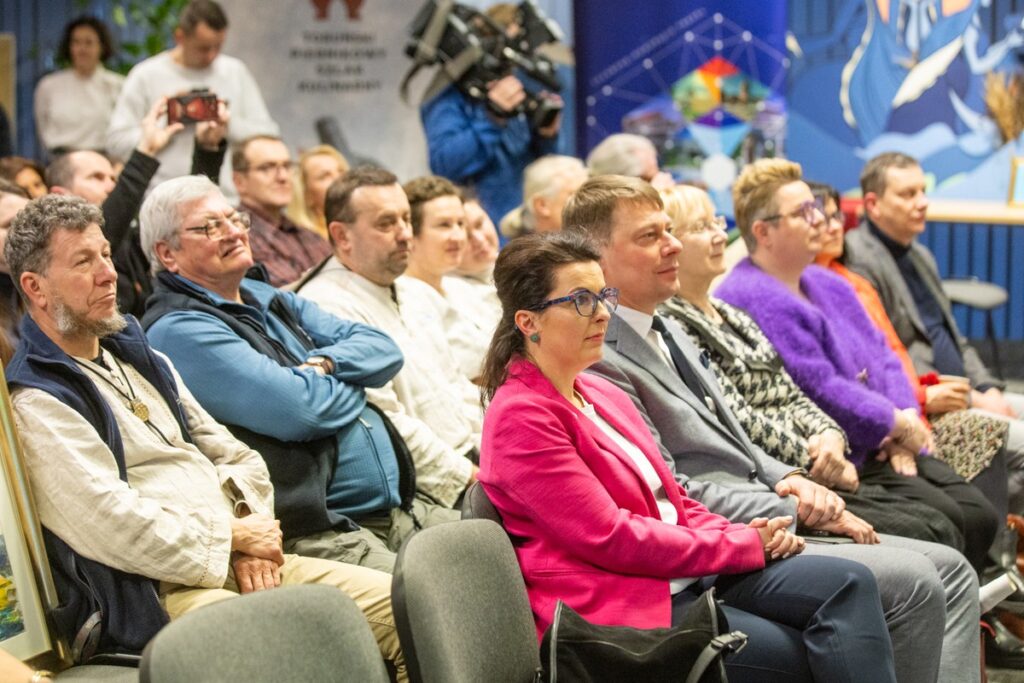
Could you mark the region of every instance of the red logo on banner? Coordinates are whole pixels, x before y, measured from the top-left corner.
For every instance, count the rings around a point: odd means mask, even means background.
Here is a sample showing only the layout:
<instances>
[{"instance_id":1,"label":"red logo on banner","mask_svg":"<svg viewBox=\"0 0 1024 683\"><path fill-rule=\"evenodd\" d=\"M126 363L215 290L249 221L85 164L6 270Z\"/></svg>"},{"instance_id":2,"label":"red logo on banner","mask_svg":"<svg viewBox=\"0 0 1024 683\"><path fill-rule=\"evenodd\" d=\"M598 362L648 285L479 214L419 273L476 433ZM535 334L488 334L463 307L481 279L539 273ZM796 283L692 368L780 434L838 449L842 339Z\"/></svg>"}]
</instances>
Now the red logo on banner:
<instances>
[{"instance_id":1,"label":"red logo on banner","mask_svg":"<svg viewBox=\"0 0 1024 683\"><path fill-rule=\"evenodd\" d=\"M330 7L334 0L310 0L315 10L315 17L317 21L327 21L330 17ZM366 0L338 0L347 7L347 19L357 21L361 19L360 12L362 6Z\"/></svg>"}]
</instances>

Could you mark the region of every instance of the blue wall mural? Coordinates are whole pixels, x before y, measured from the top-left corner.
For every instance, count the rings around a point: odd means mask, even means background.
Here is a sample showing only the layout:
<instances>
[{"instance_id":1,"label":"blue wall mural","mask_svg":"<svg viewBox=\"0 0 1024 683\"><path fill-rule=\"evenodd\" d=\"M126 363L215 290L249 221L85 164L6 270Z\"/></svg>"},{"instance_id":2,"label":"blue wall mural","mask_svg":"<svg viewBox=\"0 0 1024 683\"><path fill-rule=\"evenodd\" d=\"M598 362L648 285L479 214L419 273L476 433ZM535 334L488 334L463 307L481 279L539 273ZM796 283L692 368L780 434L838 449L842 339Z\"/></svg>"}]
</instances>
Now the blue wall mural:
<instances>
[{"instance_id":1,"label":"blue wall mural","mask_svg":"<svg viewBox=\"0 0 1024 683\"><path fill-rule=\"evenodd\" d=\"M1018 50L1024 43L1021 13L1024 3L1014 0L790 0L789 11L791 65L787 103L789 111L788 156L804 165L806 175L835 184L845 193L856 189L862 163L879 152L896 149L917 157L935 181L934 197L1006 200L1011 156L1017 152L1019 140L1004 144L992 119L987 116L984 100L986 73L1019 69Z\"/></svg>"}]
</instances>

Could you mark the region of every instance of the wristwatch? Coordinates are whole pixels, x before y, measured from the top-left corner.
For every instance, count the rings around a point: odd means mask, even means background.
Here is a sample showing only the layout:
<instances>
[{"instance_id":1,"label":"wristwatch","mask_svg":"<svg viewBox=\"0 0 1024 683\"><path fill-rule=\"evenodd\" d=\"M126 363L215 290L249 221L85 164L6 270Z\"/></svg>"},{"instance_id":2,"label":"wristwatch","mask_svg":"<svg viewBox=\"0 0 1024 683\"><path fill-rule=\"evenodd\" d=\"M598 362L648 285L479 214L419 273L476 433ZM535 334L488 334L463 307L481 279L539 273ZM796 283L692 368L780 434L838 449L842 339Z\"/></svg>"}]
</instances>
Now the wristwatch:
<instances>
[{"instance_id":1,"label":"wristwatch","mask_svg":"<svg viewBox=\"0 0 1024 683\"><path fill-rule=\"evenodd\" d=\"M333 363L330 358L323 356L311 356L305 360L306 365L318 367L321 369L324 375L331 375L333 372Z\"/></svg>"}]
</instances>

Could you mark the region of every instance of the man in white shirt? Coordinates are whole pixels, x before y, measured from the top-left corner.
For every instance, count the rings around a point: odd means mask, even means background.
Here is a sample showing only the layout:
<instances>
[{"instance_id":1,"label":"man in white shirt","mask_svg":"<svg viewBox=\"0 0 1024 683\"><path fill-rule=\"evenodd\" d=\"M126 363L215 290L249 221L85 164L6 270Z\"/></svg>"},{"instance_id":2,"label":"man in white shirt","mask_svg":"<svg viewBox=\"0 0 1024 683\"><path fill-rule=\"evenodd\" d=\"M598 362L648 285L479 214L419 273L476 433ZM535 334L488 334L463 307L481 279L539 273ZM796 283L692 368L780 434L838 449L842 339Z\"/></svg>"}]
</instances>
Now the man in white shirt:
<instances>
[{"instance_id":1,"label":"man in white shirt","mask_svg":"<svg viewBox=\"0 0 1024 683\"><path fill-rule=\"evenodd\" d=\"M478 390L460 374L448 348L435 297L425 296L400 277L407 267L412 236L409 202L395 175L377 168L360 168L347 172L328 189L325 212L334 255L299 285L298 292L332 314L382 329L398 344L406 360L396 377L380 389L367 389L367 397L390 417L414 456L418 487L443 505L454 506L475 476L482 421Z\"/></svg>"},{"instance_id":2,"label":"man in white shirt","mask_svg":"<svg viewBox=\"0 0 1024 683\"><path fill-rule=\"evenodd\" d=\"M221 7L212 0L192 0L181 13L178 28L174 31L175 47L138 63L129 73L115 107L107 133L108 152L125 159L137 145L141 134L140 122L153 102L163 96L174 97L195 89L208 89L229 106L231 121L227 142L234 143L259 134L278 135L278 125L272 120L253 76L240 60L220 53L226 35L228 20ZM189 174L193 155L194 135L177 135L157 157L162 164L150 183L151 187L167 179ZM229 163L221 168L220 185L232 202L235 198Z\"/></svg>"},{"instance_id":3,"label":"man in white shirt","mask_svg":"<svg viewBox=\"0 0 1024 683\"><path fill-rule=\"evenodd\" d=\"M215 421L191 395L168 359L150 349L136 319L119 314L116 303L116 276L100 210L78 197L48 195L28 204L15 218L5 245L5 256L27 309L18 350L8 367L14 411L40 519L48 538L49 555L62 604L96 603L92 618L87 610L61 634L72 640L138 652L166 620L234 595L296 583L322 583L336 586L355 600L366 616L383 654L404 678L404 664L391 611L389 575L367 568L283 554L280 524L273 516L273 491L264 460Z\"/></svg>"}]
</instances>

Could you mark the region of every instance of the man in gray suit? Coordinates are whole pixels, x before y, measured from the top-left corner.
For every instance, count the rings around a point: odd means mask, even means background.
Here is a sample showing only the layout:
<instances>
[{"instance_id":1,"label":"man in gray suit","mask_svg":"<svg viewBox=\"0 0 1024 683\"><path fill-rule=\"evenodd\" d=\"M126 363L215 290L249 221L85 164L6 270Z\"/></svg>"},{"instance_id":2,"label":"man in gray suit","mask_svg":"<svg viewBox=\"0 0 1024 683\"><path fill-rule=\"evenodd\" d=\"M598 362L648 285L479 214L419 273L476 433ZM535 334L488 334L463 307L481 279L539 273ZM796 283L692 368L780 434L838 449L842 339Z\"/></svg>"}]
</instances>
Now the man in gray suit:
<instances>
[{"instance_id":1,"label":"man in gray suit","mask_svg":"<svg viewBox=\"0 0 1024 683\"><path fill-rule=\"evenodd\" d=\"M925 230L928 202L925 192L925 175L917 160L903 153L889 152L875 156L866 164L861 176L865 214L865 222L845 237L846 264L871 282L879 294L890 320L907 349L919 374L934 373L969 377L971 394L955 394L955 385L941 384L929 388L929 392L940 395L928 396L942 409L930 410L926 403L925 412L946 412L950 410L972 408L1009 422L1006 451L1009 480L1010 512L1024 512L1024 423L1019 419L1024 410L1024 395L1004 392L1005 384L993 376L982 362L976 351L961 334L952 313L950 301L943 290L934 257L928 249L915 240Z\"/></svg>"},{"instance_id":2,"label":"man in gray suit","mask_svg":"<svg viewBox=\"0 0 1024 683\"><path fill-rule=\"evenodd\" d=\"M587 181L567 203L562 219L566 228L588 232L602 250L602 267L608 285L620 289L620 304L605 333L604 359L591 369L630 394L662 446L663 455L691 496L735 522L747 522L758 516L794 515L804 527L852 537L860 543L808 544L808 551L853 559L867 565L876 576L895 653L899 681L978 681L979 675L977 577L958 551L935 544L890 536L878 537L867 523L844 510L841 499L797 471L771 458L750 441L727 406L713 375L701 362L698 350L674 322L655 315L656 307L675 293L679 242L669 232L670 222L658 193L642 180L620 176L598 176ZM934 655L941 646L941 659Z\"/></svg>"}]
</instances>

